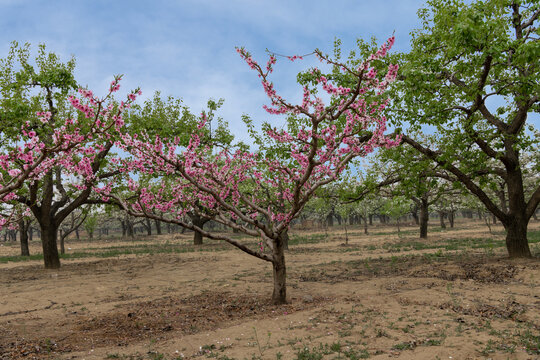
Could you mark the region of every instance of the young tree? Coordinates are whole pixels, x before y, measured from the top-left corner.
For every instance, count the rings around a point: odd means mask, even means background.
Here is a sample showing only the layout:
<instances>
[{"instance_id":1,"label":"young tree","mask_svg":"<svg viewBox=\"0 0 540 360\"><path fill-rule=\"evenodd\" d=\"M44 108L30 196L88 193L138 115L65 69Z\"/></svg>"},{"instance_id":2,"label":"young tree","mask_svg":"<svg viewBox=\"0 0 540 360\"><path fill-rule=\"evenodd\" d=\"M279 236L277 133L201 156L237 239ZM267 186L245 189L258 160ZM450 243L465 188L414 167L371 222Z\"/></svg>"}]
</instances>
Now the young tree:
<instances>
[{"instance_id":1,"label":"young tree","mask_svg":"<svg viewBox=\"0 0 540 360\"><path fill-rule=\"evenodd\" d=\"M390 193L385 204L383 207L383 212L391 218L395 219L398 235L399 238L401 236L400 227L400 218L407 214L410 209L410 200L403 196L397 195L392 195Z\"/></svg>"},{"instance_id":2,"label":"young tree","mask_svg":"<svg viewBox=\"0 0 540 360\"><path fill-rule=\"evenodd\" d=\"M296 125L291 131L280 130L268 125L264 128L269 142L277 148L287 150L288 156L265 158L242 147L226 146L219 150L204 142L204 134L200 131L193 133L186 148L179 147L180 139L170 139L124 136L124 149L132 154L134 159L123 164L122 168L143 173L174 175L174 186L166 191L151 192L130 179L131 189L140 193L136 202L131 204L124 199L115 197L129 213L175 223L200 232L208 238L225 241L249 254L272 264L274 282L273 303L286 303L286 273L283 236L287 231L290 223L299 213L318 188L335 181L353 158L366 155L381 146L393 147L399 140L385 137L386 118L380 114L388 101L383 95L386 86L396 77L397 67L392 65L381 76L371 65L385 56L395 40L393 36L375 53L357 67L350 67L334 60L317 50L315 54L320 60L338 68L342 72L354 77L355 81L350 87L336 87L317 68L311 71L317 82L332 98L327 106L320 97L313 96L314 89L304 87L303 103L295 105L280 97L268 79L277 58L272 54L265 68L261 67L245 49L237 49L241 56L260 77L265 91L272 104L264 107L270 114L287 114ZM213 234L183 220L185 214L190 211L209 217L194 206L188 207L183 205L197 202L212 212L213 220L249 235L260 239L259 247L253 248L229 236ZM203 112L199 128L204 128L207 119ZM169 217L158 216L154 211L173 214Z\"/></svg>"}]
</instances>

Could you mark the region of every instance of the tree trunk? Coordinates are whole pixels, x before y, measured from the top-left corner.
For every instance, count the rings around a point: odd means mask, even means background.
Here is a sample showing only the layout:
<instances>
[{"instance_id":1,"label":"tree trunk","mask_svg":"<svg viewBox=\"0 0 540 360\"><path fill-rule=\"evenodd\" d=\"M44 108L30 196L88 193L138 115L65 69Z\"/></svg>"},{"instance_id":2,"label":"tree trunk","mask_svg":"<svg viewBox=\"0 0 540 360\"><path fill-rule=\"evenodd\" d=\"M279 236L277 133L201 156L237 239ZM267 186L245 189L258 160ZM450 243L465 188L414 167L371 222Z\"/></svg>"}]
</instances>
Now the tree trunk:
<instances>
[{"instance_id":1,"label":"tree trunk","mask_svg":"<svg viewBox=\"0 0 540 360\"><path fill-rule=\"evenodd\" d=\"M423 239L427 238L428 229L429 213L428 204L428 200L426 199L421 199L420 214L420 238L424 238Z\"/></svg>"},{"instance_id":2,"label":"tree trunk","mask_svg":"<svg viewBox=\"0 0 540 360\"><path fill-rule=\"evenodd\" d=\"M369 214L368 219L369 217L369 225L372 226L373 224L373 214Z\"/></svg>"},{"instance_id":3,"label":"tree trunk","mask_svg":"<svg viewBox=\"0 0 540 360\"><path fill-rule=\"evenodd\" d=\"M78 227L75 229L75 233L77 241L81 240L80 239L80 235Z\"/></svg>"},{"instance_id":4,"label":"tree trunk","mask_svg":"<svg viewBox=\"0 0 540 360\"><path fill-rule=\"evenodd\" d=\"M131 220L129 219L126 220L127 235L128 237L133 238L134 238L134 235L135 231L134 226Z\"/></svg>"},{"instance_id":5,"label":"tree trunk","mask_svg":"<svg viewBox=\"0 0 540 360\"><path fill-rule=\"evenodd\" d=\"M203 239L202 233L198 232L200 231L195 230L193 233L193 245L202 245L203 243L202 239ZM199 216L194 216L191 221L192 221L194 225L202 229L203 229L206 222L204 219Z\"/></svg>"},{"instance_id":6,"label":"tree trunk","mask_svg":"<svg viewBox=\"0 0 540 360\"><path fill-rule=\"evenodd\" d=\"M334 219L333 214L328 214L327 219L327 225L328 227L332 227L334 224Z\"/></svg>"},{"instance_id":7,"label":"tree trunk","mask_svg":"<svg viewBox=\"0 0 540 360\"><path fill-rule=\"evenodd\" d=\"M446 229L446 225L444 220L445 216L445 212L443 211L439 211L439 213L440 225L442 229Z\"/></svg>"},{"instance_id":8,"label":"tree trunk","mask_svg":"<svg viewBox=\"0 0 540 360\"><path fill-rule=\"evenodd\" d=\"M32 226L30 225L29 225L28 230L28 239L30 242L33 241L33 230L34 230ZM29 220L29 224L32 223Z\"/></svg>"},{"instance_id":9,"label":"tree trunk","mask_svg":"<svg viewBox=\"0 0 540 360\"><path fill-rule=\"evenodd\" d=\"M288 245L290 238L289 239L288 229L287 229L282 233L280 234L283 245L284 250L288 250L289 249Z\"/></svg>"},{"instance_id":10,"label":"tree trunk","mask_svg":"<svg viewBox=\"0 0 540 360\"><path fill-rule=\"evenodd\" d=\"M452 211L449 212L448 216L450 227L450 228L454 228L455 213L456 212L452 210Z\"/></svg>"},{"instance_id":11,"label":"tree trunk","mask_svg":"<svg viewBox=\"0 0 540 360\"><path fill-rule=\"evenodd\" d=\"M514 219L506 228L507 233L506 238L506 244L508 253L510 258L515 258L532 257L529 246L527 236L527 221L518 218L514 218Z\"/></svg>"},{"instance_id":12,"label":"tree trunk","mask_svg":"<svg viewBox=\"0 0 540 360\"><path fill-rule=\"evenodd\" d=\"M28 231L30 227L30 221L25 221L24 219L20 219L19 222L20 243L21 247L21 256L28 256L30 255L29 251L28 236Z\"/></svg>"},{"instance_id":13,"label":"tree trunk","mask_svg":"<svg viewBox=\"0 0 540 360\"><path fill-rule=\"evenodd\" d=\"M189 218L190 217L193 224L201 229L204 229L204 225L210 220L195 214L189 214ZM203 234L196 230L194 230L194 234L193 243L195 245L202 245L203 243Z\"/></svg>"},{"instance_id":14,"label":"tree trunk","mask_svg":"<svg viewBox=\"0 0 540 360\"><path fill-rule=\"evenodd\" d=\"M512 171L508 171L507 181L508 197L508 203L509 213L506 219L500 219L507 231L506 244L509 257L514 258L528 258L532 257L527 237L527 228L529 219L526 214L526 205L524 196L522 176L519 165Z\"/></svg>"},{"instance_id":15,"label":"tree trunk","mask_svg":"<svg viewBox=\"0 0 540 360\"><path fill-rule=\"evenodd\" d=\"M122 230L122 237L125 237L127 233L127 226L125 221L124 220L120 220L120 222Z\"/></svg>"},{"instance_id":16,"label":"tree trunk","mask_svg":"<svg viewBox=\"0 0 540 360\"><path fill-rule=\"evenodd\" d=\"M272 296L272 300L275 305L278 305L287 303L286 298L286 271L284 251L283 242L281 238L274 241L273 258L272 264L273 266L273 283L274 287Z\"/></svg>"},{"instance_id":17,"label":"tree trunk","mask_svg":"<svg viewBox=\"0 0 540 360\"><path fill-rule=\"evenodd\" d=\"M150 219L147 218L145 222L146 222L145 226L147 231L147 235L150 236L152 235L152 225Z\"/></svg>"},{"instance_id":18,"label":"tree trunk","mask_svg":"<svg viewBox=\"0 0 540 360\"><path fill-rule=\"evenodd\" d=\"M58 250L57 245L57 229L54 224L50 223L51 224L40 224L41 228L41 237L43 252L45 268L48 269L56 269L60 268L60 262Z\"/></svg>"},{"instance_id":19,"label":"tree trunk","mask_svg":"<svg viewBox=\"0 0 540 360\"><path fill-rule=\"evenodd\" d=\"M418 225L420 224L419 219L418 212L418 208L416 205L413 210L412 209L411 213L416 225Z\"/></svg>"},{"instance_id":20,"label":"tree trunk","mask_svg":"<svg viewBox=\"0 0 540 360\"><path fill-rule=\"evenodd\" d=\"M364 234L367 235L368 235L368 221L365 217L364 219ZM371 215L370 218L371 220Z\"/></svg>"},{"instance_id":21,"label":"tree trunk","mask_svg":"<svg viewBox=\"0 0 540 360\"><path fill-rule=\"evenodd\" d=\"M194 245L202 245L203 243L203 234L198 231L194 231L194 235L193 242Z\"/></svg>"},{"instance_id":22,"label":"tree trunk","mask_svg":"<svg viewBox=\"0 0 540 360\"><path fill-rule=\"evenodd\" d=\"M162 230L161 223L159 220L155 220L156 231L157 235L161 235L162 234Z\"/></svg>"}]
</instances>

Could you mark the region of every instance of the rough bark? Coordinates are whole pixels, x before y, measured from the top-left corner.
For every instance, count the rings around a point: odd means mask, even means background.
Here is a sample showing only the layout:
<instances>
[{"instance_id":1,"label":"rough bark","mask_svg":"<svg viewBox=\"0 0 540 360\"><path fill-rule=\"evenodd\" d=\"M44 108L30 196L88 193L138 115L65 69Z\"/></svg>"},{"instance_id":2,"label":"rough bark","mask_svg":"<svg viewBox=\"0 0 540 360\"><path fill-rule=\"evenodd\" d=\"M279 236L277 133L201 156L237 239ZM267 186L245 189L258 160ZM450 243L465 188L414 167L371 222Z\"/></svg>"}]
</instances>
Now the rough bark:
<instances>
[{"instance_id":1,"label":"rough bark","mask_svg":"<svg viewBox=\"0 0 540 360\"><path fill-rule=\"evenodd\" d=\"M281 237L282 243L283 241L283 246L284 250L288 250L290 248L288 247L290 238L289 239L288 229L287 229L280 235Z\"/></svg>"},{"instance_id":2,"label":"rough bark","mask_svg":"<svg viewBox=\"0 0 540 360\"><path fill-rule=\"evenodd\" d=\"M509 215L500 219L504 226L507 232L506 240L506 244L509 257L514 258L524 257L527 258L532 257L527 237L527 228L530 216L527 216L527 206L525 200L523 183L521 169L517 166L513 169L507 169L508 209Z\"/></svg>"},{"instance_id":3,"label":"rough bark","mask_svg":"<svg viewBox=\"0 0 540 360\"><path fill-rule=\"evenodd\" d=\"M429 213L428 204L428 200L424 198L421 199L420 212L420 238L424 238L423 239L427 238L428 230Z\"/></svg>"},{"instance_id":4,"label":"rough bark","mask_svg":"<svg viewBox=\"0 0 540 360\"><path fill-rule=\"evenodd\" d=\"M527 238L527 228L528 222L522 218L517 217L505 227L507 232L506 239L506 244L508 252L510 258L515 258L532 257L529 246Z\"/></svg>"},{"instance_id":5,"label":"rough bark","mask_svg":"<svg viewBox=\"0 0 540 360\"><path fill-rule=\"evenodd\" d=\"M287 303L286 298L286 268L285 263L284 248L282 239L279 237L274 243L272 266L273 266L273 283L274 287L273 289L272 300L274 304L278 305Z\"/></svg>"},{"instance_id":6,"label":"rough bark","mask_svg":"<svg viewBox=\"0 0 540 360\"><path fill-rule=\"evenodd\" d=\"M58 250L57 245L57 234L58 230L54 224L41 224L41 235L42 245L44 257L44 264L46 269L56 269L60 268L60 263Z\"/></svg>"}]
</instances>

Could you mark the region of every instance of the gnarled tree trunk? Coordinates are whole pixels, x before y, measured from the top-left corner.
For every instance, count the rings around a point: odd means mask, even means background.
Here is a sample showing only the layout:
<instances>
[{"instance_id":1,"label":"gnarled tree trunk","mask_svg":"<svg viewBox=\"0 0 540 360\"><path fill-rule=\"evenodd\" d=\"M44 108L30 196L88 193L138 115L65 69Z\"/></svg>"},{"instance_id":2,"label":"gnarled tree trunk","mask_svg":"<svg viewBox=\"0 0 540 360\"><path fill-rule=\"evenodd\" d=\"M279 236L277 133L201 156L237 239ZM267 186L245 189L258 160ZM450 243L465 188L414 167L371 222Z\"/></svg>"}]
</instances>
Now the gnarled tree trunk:
<instances>
[{"instance_id":1,"label":"gnarled tree trunk","mask_svg":"<svg viewBox=\"0 0 540 360\"><path fill-rule=\"evenodd\" d=\"M40 223L41 229L41 236L45 268L48 269L56 269L60 268L60 264L58 251L57 244L57 234L58 230L54 223L50 222L52 223L46 224Z\"/></svg>"},{"instance_id":2,"label":"gnarled tree trunk","mask_svg":"<svg viewBox=\"0 0 540 360\"><path fill-rule=\"evenodd\" d=\"M273 303L277 305L286 303L286 271L283 239L279 236L274 242L274 246L272 255L273 277L273 283L274 287L273 290L272 299Z\"/></svg>"}]
</instances>

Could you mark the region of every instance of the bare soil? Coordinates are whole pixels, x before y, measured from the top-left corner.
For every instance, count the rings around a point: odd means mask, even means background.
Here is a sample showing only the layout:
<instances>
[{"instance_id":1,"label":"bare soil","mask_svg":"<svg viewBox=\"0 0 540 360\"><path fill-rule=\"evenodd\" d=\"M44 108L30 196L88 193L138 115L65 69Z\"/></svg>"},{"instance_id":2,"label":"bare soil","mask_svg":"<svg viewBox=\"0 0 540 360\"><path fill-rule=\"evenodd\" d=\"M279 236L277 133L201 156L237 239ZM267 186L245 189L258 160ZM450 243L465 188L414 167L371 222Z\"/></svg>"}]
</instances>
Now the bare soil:
<instances>
[{"instance_id":1,"label":"bare soil","mask_svg":"<svg viewBox=\"0 0 540 360\"><path fill-rule=\"evenodd\" d=\"M234 248L209 242L198 249L189 244L191 235L167 235L139 238L135 241L101 240L89 243L68 241L69 252L86 252L90 257L64 260L60 270L45 270L40 260L0 264L0 359L248 359L485 359L540 359L540 259L507 260L504 248L490 245L486 238L498 242L504 238L501 227L494 227L495 235L489 233L486 226L478 223L459 223L455 229L432 232L427 240L418 240L416 228L408 226L399 238L393 227L370 228L371 235L364 235L361 228L348 229L349 241L345 246L343 228L334 227L326 236L325 231L292 230L292 236L305 244L291 245L287 255L289 305L275 306L270 303L272 287L271 266ZM1 244L0 256L18 255L18 245ZM113 248L127 251L112 257L102 255ZM183 252L155 251L173 246ZM530 230L539 231L540 223L531 223ZM31 253L39 252L39 243L31 245ZM531 244L534 253L539 254L539 243Z\"/></svg>"}]
</instances>

